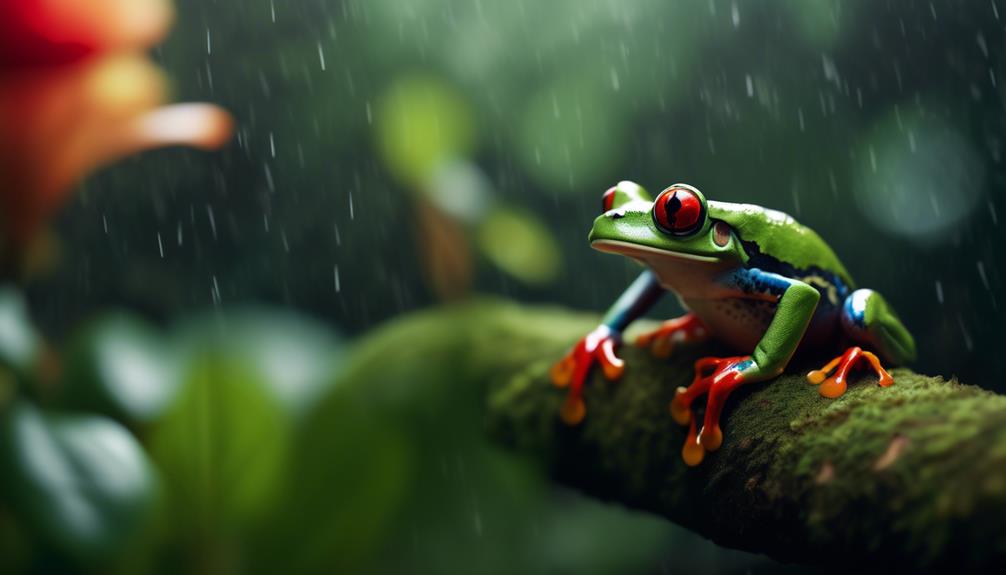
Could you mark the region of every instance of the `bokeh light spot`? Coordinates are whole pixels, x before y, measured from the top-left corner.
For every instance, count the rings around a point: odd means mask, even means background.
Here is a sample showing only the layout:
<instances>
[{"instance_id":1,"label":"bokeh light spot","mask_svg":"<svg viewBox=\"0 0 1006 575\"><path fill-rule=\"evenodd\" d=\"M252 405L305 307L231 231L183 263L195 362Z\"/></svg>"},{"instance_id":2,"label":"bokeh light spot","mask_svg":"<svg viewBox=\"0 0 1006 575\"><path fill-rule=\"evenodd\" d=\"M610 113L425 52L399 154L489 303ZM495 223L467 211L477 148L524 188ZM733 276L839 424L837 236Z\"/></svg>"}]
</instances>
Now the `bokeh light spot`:
<instances>
[{"instance_id":1,"label":"bokeh light spot","mask_svg":"<svg viewBox=\"0 0 1006 575\"><path fill-rule=\"evenodd\" d=\"M983 193L985 180L984 165L972 144L952 125L931 114L897 112L881 120L857 149L858 158L855 195L859 209L878 229L924 244L930 243L950 232L972 212Z\"/></svg>"}]
</instances>

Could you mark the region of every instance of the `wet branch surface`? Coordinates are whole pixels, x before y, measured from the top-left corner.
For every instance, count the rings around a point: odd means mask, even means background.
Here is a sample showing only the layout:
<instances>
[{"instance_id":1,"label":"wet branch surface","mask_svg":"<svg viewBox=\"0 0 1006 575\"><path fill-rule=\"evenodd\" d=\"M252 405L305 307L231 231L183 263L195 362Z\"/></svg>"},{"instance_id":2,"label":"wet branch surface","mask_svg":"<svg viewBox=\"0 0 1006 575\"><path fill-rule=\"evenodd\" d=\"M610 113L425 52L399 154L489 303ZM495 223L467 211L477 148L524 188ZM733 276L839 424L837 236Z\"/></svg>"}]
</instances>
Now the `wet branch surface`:
<instances>
[{"instance_id":1,"label":"wet branch surface","mask_svg":"<svg viewBox=\"0 0 1006 575\"><path fill-rule=\"evenodd\" d=\"M836 400L824 399L802 376L808 366L800 364L772 382L749 385L733 393L723 417L724 444L697 468L687 468L679 455L687 430L673 422L667 408L676 387L689 383L695 358L724 353L708 346L681 347L666 361L628 343L619 350L628 365L623 379L612 384L595 372L586 387L587 417L581 425L568 428L557 416L565 392L550 385L548 371L553 362L596 323L598 317L552 308L533 308L493 300L426 312L393 322L365 343L376 356L385 348L408 340L412 350L404 361L452 363L458 386L485 385L486 426L491 439L536 459L557 481L599 498L660 515L728 547L763 553L783 561L837 567L941 570L1006 565L1006 398L972 386L921 375L904 368L892 369L895 385L881 389L867 372L852 378L847 394Z\"/></svg>"}]
</instances>

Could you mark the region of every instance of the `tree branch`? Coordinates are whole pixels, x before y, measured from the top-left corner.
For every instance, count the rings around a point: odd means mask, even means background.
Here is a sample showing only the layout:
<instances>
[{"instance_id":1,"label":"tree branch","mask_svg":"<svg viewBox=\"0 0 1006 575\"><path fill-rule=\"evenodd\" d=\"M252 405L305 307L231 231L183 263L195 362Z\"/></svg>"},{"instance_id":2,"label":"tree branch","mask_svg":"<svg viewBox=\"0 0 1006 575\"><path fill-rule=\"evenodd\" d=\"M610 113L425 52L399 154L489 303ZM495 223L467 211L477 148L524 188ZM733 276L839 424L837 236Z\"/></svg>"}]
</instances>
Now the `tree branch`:
<instances>
[{"instance_id":1,"label":"tree branch","mask_svg":"<svg viewBox=\"0 0 1006 575\"><path fill-rule=\"evenodd\" d=\"M853 380L846 395L836 400L822 399L797 369L773 381L737 390L724 415L725 444L696 468L687 468L679 457L686 430L674 423L666 409L676 387L689 383L695 358L722 350L692 347L679 349L668 362L626 344L620 351L628 366L622 381L611 384L595 373L586 388L587 418L578 428L566 427L557 416L564 392L548 383L548 368L578 338L594 325L597 317L496 302L484 302L423 313L394 323L364 346L374 361L409 341L408 359L451 363L459 385L486 384L486 421L492 437L539 460L557 480L594 496L660 514L725 546L763 553L783 561L856 567L892 566L917 569L964 568L1006 563L1006 398L974 387L895 368L895 386L880 389L869 376Z\"/></svg>"}]
</instances>

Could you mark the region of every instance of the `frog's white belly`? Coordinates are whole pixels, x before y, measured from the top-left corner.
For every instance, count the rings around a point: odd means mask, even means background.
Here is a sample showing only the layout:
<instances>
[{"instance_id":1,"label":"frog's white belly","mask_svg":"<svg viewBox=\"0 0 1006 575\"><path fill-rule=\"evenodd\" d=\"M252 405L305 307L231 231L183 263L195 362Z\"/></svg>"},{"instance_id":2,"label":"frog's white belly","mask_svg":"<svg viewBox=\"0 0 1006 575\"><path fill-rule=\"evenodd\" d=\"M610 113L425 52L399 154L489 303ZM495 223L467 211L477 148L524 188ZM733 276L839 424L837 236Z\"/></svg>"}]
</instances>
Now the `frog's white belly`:
<instances>
[{"instance_id":1,"label":"frog's white belly","mask_svg":"<svg viewBox=\"0 0 1006 575\"><path fill-rule=\"evenodd\" d=\"M735 288L728 287L721 279L737 265L711 257L667 251L631 243L613 240L598 240L592 244L595 249L631 257L654 273L662 287L677 295L683 306L697 315L708 328L710 335L735 349L738 353L750 354L768 328L776 312L777 300L771 296L762 297L744 293Z\"/></svg>"},{"instance_id":2,"label":"frog's white belly","mask_svg":"<svg viewBox=\"0 0 1006 575\"><path fill-rule=\"evenodd\" d=\"M692 298L680 297L682 304L698 316L708 328L710 335L736 349L739 353L750 354L768 328L776 312L777 305L775 301L732 297L720 299Z\"/></svg>"}]
</instances>

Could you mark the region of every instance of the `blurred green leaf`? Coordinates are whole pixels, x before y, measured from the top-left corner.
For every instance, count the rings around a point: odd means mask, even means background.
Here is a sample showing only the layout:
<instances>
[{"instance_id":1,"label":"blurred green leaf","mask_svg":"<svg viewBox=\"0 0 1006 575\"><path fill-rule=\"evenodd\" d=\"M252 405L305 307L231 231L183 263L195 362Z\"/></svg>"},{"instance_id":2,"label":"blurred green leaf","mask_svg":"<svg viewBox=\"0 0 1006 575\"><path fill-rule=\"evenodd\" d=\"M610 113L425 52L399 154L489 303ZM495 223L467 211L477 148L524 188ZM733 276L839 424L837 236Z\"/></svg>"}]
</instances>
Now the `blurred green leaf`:
<instances>
[{"instance_id":1,"label":"blurred green leaf","mask_svg":"<svg viewBox=\"0 0 1006 575\"><path fill-rule=\"evenodd\" d=\"M211 349L258 374L261 382L289 413L298 416L314 402L316 398L333 379L332 374L343 359L343 339L324 323L294 312L263 307L244 307L219 314L198 317L187 322L176 331L176 337L189 355L198 355L201 350Z\"/></svg>"},{"instance_id":2,"label":"blurred green leaf","mask_svg":"<svg viewBox=\"0 0 1006 575\"><path fill-rule=\"evenodd\" d=\"M76 335L68 349L59 399L63 405L79 408L96 409L116 416L125 417L127 421L150 422L162 413L176 393L179 383L180 358L169 341L139 319L123 313L114 313L101 318Z\"/></svg>"},{"instance_id":3,"label":"blurred green leaf","mask_svg":"<svg viewBox=\"0 0 1006 575\"><path fill-rule=\"evenodd\" d=\"M435 76L413 75L398 80L390 87L377 108L377 133L379 149L390 170L401 180L418 188L427 184L441 164L454 158L466 155L474 147L476 133L472 113L464 96Z\"/></svg>"},{"instance_id":4,"label":"blurred green leaf","mask_svg":"<svg viewBox=\"0 0 1006 575\"><path fill-rule=\"evenodd\" d=\"M22 294L15 288L7 286L0 288L0 362L9 366L22 375L29 373L35 368L42 345L40 337L36 331L29 317L27 308Z\"/></svg>"},{"instance_id":5,"label":"blurred green leaf","mask_svg":"<svg viewBox=\"0 0 1006 575\"><path fill-rule=\"evenodd\" d=\"M156 492L156 477L142 449L129 432L112 420L100 417L71 414L44 414L28 402L20 401L11 406L0 418L0 465L4 496L23 519L46 540L68 554L85 559L120 551L141 531L151 514Z\"/></svg>"},{"instance_id":6,"label":"blurred green leaf","mask_svg":"<svg viewBox=\"0 0 1006 575\"><path fill-rule=\"evenodd\" d=\"M560 272L561 262L560 252L550 232L538 219L528 212L512 209L498 209L491 214L479 228L478 232L479 246L489 260L508 274L528 284L542 284L552 280Z\"/></svg>"},{"instance_id":7,"label":"blurred green leaf","mask_svg":"<svg viewBox=\"0 0 1006 575\"><path fill-rule=\"evenodd\" d=\"M223 529L257 520L273 501L285 463L290 429L286 414L262 381L260 374L218 350L208 348L195 357L175 402L152 428L149 439L151 454L165 475L172 503L171 512L183 532L198 539L218 533Z\"/></svg>"},{"instance_id":8,"label":"blurred green leaf","mask_svg":"<svg viewBox=\"0 0 1006 575\"><path fill-rule=\"evenodd\" d=\"M411 488L412 450L406 431L394 421L361 405L359 394L337 390L325 402L323 408L308 419L298 435L297 450L290 467L291 471L278 525L271 525L269 541L260 551L277 572L356 572L386 538L404 498Z\"/></svg>"}]
</instances>

